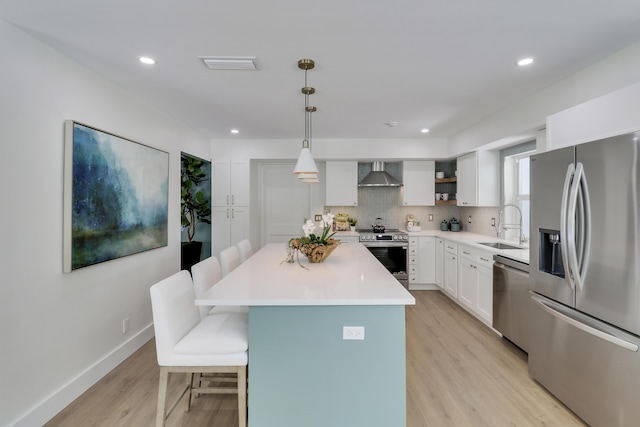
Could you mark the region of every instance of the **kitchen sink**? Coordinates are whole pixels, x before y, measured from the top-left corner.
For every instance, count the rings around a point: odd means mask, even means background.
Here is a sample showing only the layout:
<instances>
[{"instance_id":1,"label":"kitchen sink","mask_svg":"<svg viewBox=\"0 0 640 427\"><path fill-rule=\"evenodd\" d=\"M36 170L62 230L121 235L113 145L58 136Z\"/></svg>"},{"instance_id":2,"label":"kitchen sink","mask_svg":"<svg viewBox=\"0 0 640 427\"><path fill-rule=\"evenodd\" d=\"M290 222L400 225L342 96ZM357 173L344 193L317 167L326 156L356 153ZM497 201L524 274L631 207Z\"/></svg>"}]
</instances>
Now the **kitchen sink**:
<instances>
[{"instance_id":1,"label":"kitchen sink","mask_svg":"<svg viewBox=\"0 0 640 427\"><path fill-rule=\"evenodd\" d=\"M503 250L516 249L523 249L523 248L503 243L497 242L486 242L484 243L478 243L481 245L488 246L494 248Z\"/></svg>"}]
</instances>

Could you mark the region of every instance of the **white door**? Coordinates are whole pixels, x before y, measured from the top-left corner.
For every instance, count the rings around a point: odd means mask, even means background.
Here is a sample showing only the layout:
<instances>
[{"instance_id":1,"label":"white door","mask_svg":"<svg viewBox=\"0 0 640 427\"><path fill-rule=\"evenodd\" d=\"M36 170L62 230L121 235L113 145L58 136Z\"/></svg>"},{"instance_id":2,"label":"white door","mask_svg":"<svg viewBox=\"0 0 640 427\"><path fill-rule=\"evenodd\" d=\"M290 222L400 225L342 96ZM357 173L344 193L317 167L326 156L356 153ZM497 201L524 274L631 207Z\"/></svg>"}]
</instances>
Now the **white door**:
<instances>
[{"instance_id":1,"label":"white door","mask_svg":"<svg viewBox=\"0 0 640 427\"><path fill-rule=\"evenodd\" d=\"M286 243L289 239L303 234L302 226L305 220L310 218L310 184L301 183L292 172L295 166L294 162L290 163L264 164L260 165L261 205L262 233L261 242L262 246L269 243Z\"/></svg>"}]
</instances>

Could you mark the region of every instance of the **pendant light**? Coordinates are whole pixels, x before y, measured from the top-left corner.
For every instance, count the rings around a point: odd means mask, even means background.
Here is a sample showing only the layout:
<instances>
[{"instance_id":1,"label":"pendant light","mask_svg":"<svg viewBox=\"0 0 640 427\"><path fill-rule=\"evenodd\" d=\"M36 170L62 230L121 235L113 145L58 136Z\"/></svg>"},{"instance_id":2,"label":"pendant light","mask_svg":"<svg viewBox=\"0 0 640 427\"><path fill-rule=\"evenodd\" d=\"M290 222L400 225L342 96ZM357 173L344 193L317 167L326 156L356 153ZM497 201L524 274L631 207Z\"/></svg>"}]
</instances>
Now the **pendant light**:
<instances>
[{"instance_id":1,"label":"pendant light","mask_svg":"<svg viewBox=\"0 0 640 427\"><path fill-rule=\"evenodd\" d=\"M311 152L311 113L316 111L316 107L309 106L309 95L315 94L315 88L307 86L307 74L308 70L313 69L315 65L314 61L310 59L302 59L298 61L298 68L305 71L305 84L301 91L305 97L305 134L302 144L302 148L295 167L294 172L302 182L309 183L319 183L318 170Z\"/></svg>"}]
</instances>

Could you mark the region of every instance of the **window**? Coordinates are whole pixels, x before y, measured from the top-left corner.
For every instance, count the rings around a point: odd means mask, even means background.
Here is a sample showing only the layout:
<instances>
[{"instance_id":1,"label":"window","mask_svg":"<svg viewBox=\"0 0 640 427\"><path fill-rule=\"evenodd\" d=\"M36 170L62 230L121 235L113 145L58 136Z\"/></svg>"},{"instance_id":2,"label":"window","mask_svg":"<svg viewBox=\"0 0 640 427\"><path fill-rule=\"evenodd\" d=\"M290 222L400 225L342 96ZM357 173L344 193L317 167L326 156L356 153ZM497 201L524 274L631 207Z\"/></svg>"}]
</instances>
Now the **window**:
<instances>
[{"instance_id":1,"label":"window","mask_svg":"<svg viewBox=\"0 0 640 427\"><path fill-rule=\"evenodd\" d=\"M520 236L519 224L522 219L522 234L527 241L530 236L530 157L536 149L535 140L520 145L501 150L502 168L502 194L503 208L500 223L499 236L507 240L518 240ZM507 205L514 205L518 207L520 212L515 208Z\"/></svg>"}]
</instances>

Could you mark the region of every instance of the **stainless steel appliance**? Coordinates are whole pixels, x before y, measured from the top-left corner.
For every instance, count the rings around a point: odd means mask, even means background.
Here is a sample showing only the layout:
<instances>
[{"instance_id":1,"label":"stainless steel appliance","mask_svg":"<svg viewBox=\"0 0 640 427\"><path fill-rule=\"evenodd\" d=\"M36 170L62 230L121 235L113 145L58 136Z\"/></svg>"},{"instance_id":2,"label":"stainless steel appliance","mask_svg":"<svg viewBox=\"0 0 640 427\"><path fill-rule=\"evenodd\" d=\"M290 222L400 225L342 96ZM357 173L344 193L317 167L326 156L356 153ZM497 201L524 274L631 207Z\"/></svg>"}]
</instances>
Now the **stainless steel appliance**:
<instances>
[{"instance_id":1,"label":"stainless steel appliance","mask_svg":"<svg viewBox=\"0 0 640 427\"><path fill-rule=\"evenodd\" d=\"M523 350L528 353L529 327L529 306L530 302L529 285L529 265L500 255L494 255L493 276L493 319L492 326L506 338Z\"/></svg>"},{"instance_id":2,"label":"stainless steel appliance","mask_svg":"<svg viewBox=\"0 0 640 427\"><path fill-rule=\"evenodd\" d=\"M636 426L640 417L640 354L638 350L640 341L640 132L606 139L533 156L531 162L531 246L530 283L532 299L530 310L529 373L591 426Z\"/></svg>"},{"instance_id":3,"label":"stainless steel appliance","mask_svg":"<svg viewBox=\"0 0 640 427\"><path fill-rule=\"evenodd\" d=\"M377 233L370 229L360 229L356 230L360 233L359 240L387 269L403 286L408 287L407 260L408 238L408 234L396 229L387 229L381 233Z\"/></svg>"}]
</instances>

